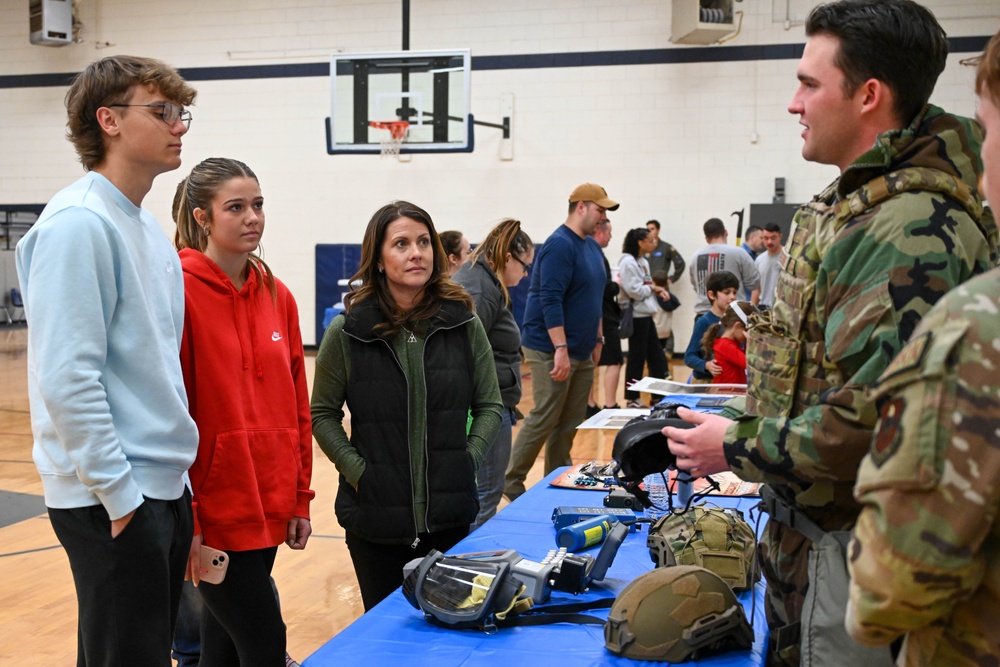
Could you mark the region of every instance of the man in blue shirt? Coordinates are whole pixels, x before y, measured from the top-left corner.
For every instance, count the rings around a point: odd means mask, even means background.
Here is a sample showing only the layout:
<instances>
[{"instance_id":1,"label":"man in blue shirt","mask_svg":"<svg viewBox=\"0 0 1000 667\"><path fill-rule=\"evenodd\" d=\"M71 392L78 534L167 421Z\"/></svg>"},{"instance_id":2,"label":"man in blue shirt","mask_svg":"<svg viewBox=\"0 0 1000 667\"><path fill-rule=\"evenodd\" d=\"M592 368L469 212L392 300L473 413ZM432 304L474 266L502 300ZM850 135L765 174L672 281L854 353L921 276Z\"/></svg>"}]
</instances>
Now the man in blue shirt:
<instances>
[{"instance_id":1,"label":"man in blue shirt","mask_svg":"<svg viewBox=\"0 0 1000 667\"><path fill-rule=\"evenodd\" d=\"M763 239L763 229L759 226L755 225L751 225L746 229L744 241L741 246L750 256L754 260L763 251L765 247Z\"/></svg>"},{"instance_id":2,"label":"man in blue shirt","mask_svg":"<svg viewBox=\"0 0 1000 667\"><path fill-rule=\"evenodd\" d=\"M511 460L506 475L504 492L512 501L525 491L524 482L544 442L545 448L545 475L558 467L571 464L570 452L577 427L584 418L595 365L602 346L602 299L606 277L601 249L592 237L598 224L609 221L605 212L617 210L620 204L610 199L603 187L586 182L570 193L568 220L549 237L536 254L526 303L522 337L525 359L531 371L534 406L524 421L512 448Z\"/></svg>"}]
</instances>

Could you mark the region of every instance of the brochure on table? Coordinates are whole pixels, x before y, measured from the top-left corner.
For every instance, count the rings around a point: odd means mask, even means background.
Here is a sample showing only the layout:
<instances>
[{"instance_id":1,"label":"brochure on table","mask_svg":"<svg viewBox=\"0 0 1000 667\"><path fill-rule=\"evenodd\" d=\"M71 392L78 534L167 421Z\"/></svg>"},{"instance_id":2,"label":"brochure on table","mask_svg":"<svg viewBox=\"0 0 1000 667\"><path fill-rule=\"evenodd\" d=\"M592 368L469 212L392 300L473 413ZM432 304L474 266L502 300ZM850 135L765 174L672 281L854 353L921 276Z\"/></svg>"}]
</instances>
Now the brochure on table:
<instances>
[{"instance_id":1,"label":"brochure on table","mask_svg":"<svg viewBox=\"0 0 1000 667\"><path fill-rule=\"evenodd\" d=\"M616 408L603 409L603 410L581 423L577 428L580 429L599 429L620 430L627 422L636 417L649 414L650 409Z\"/></svg>"}]
</instances>

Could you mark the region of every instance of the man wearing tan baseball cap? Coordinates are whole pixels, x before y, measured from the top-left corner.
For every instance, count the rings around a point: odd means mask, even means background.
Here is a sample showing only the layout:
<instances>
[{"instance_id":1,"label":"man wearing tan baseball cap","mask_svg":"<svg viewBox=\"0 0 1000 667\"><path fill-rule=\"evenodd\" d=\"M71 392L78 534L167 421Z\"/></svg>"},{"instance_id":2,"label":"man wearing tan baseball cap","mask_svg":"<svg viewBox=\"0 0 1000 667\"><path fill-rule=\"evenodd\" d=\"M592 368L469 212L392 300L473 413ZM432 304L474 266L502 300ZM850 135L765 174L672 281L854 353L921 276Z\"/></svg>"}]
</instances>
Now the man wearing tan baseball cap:
<instances>
[{"instance_id":1,"label":"man wearing tan baseball cap","mask_svg":"<svg viewBox=\"0 0 1000 667\"><path fill-rule=\"evenodd\" d=\"M545 475L558 467L572 464L570 453L577 427L584 419L595 364L600 356L602 344L602 301L606 278L602 251L593 236L598 224L608 222L606 211L618 209L619 203L609 198L604 188L592 183L584 183L571 192L567 219L545 242L536 253L525 308L522 337L525 359L531 370L534 406L526 418L512 447L511 460L506 474L504 492L512 501L525 491L524 482L544 442L545 448Z\"/></svg>"},{"instance_id":2,"label":"man wearing tan baseball cap","mask_svg":"<svg viewBox=\"0 0 1000 667\"><path fill-rule=\"evenodd\" d=\"M596 184L590 183L584 183L573 190L569 198L569 203L574 204L578 202L592 202L605 209L611 211L616 211L619 207L619 203L609 198L604 188Z\"/></svg>"}]
</instances>

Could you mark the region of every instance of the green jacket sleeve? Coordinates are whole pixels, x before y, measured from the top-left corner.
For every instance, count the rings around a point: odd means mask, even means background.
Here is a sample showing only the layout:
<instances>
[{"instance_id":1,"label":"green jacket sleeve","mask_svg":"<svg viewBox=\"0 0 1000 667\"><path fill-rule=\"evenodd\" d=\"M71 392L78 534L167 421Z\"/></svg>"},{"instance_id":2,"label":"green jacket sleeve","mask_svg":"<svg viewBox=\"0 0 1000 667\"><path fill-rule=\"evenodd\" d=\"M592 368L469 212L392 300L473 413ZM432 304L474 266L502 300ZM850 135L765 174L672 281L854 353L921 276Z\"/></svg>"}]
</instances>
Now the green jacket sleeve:
<instances>
[{"instance_id":1,"label":"green jacket sleeve","mask_svg":"<svg viewBox=\"0 0 1000 667\"><path fill-rule=\"evenodd\" d=\"M343 315L339 315L331 323L325 333L317 355L311 403L313 434L322 450L351 485L356 486L365 469L365 462L352 445L343 426L344 406L350 374L350 356L348 352L348 340L342 329L346 321Z\"/></svg>"}]
</instances>

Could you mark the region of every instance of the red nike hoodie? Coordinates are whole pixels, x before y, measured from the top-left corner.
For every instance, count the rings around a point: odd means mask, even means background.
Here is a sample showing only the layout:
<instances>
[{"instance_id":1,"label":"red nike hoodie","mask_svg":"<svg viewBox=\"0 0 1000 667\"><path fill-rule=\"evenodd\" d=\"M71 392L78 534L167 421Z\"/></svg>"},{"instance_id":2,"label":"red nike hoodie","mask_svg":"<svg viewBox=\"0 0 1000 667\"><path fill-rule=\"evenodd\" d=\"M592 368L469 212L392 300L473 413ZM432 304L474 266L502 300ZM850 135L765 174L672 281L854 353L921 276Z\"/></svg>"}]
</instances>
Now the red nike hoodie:
<instances>
[{"instance_id":1,"label":"red nike hoodie","mask_svg":"<svg viewBox=\"0 0 1000 667\"><path fill-rule=\"evenodd\" d=\"M269 291L253 270L240 291L214 262L197 250L180 250L185 286L185 314L181 360L190 411L199 431L198 455L189 472L194 496L195 534L202 533L204 544L218 549L242 551L276 546L286 540L288 521L293 517L309 518L309 504L315 493L311 490L312 444L310 410L296 302L284 284L276 280L277 302L272 301Z\"/></svg>"}]
</instances>

